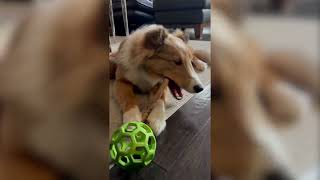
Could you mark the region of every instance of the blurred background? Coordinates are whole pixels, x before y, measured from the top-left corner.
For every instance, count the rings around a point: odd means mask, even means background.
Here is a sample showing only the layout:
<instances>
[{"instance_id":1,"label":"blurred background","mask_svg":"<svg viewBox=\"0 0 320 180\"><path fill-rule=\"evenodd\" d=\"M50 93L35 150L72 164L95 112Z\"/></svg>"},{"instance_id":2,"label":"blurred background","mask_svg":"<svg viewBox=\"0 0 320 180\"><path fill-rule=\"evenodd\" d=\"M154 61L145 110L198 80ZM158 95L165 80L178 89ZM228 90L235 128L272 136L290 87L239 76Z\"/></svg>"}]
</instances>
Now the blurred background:
<instances>
[{"instance_id":1,"label":"blurred background","mask_svg":"<svg viewBox=\"0 0 320 180\"><path fill-rule=\"evenodd\" d=\"M315 0L247 0L248 5L249 9L251 12L260 13L267 13L290 16L300 16L307 17L316 18L319 12L319 1Z\"/></svg>"},{"instance_id":2,"label":"blurred background","mask_svg":"<svg viewBox=\"0 0 320 180\"><path fill-rule=\"evenodd\" d=\"M244 32L250 38L262 49L263 53L268 54L278 52L284 52L300 59L301 69L296 68L287 73L297 77L302 77L306 74L299 70L303 69L312 75L307 78L307 81L312 82L311 89L302 89L292 84L288 86L290 90L285 95L292 94L296 103L300 113L293 125L285 128L277 128L274 130L279 137L279 142L286 148L286 153L292 160L290 165L294 170L296 174L296 179L307 180L315 180L320 178L319 150L319 134L320 130L319 121L319 91L319 74L320 70L319 43L319 15L320 1L316 0L244 0L240 1L232 0L214 0L213 8L223 9L226 14L238 23L236 27ZM213 127L215 122L226 120L218 118L215 109L219 109L219 103L221 96L226 96L227 91L219 89L222 91L217 90L218 101L213 100ZM215 27L220 25L214 21L214 15L211 23L212 33L215 34ZM223 107L225 109L232 109L231 105ZM212 44L215 44L215 38L212 38ZM213 72L218 67L213 65ZM214 48L212 50L219 54ZM213 80L213 84L218 83ZM223 117L228 117L225 113ZM238 103L234 100L233 104ZM215 90L213 86L213 95ZM236 153L237 149L232 152ZM234 167L237 166L235 161ZM216 148L212 145L212 149ZM215 156L214 152L211 156ZM213 169L215 163L213 161ZM234 168L230 166L230 169Z\"/></svg>"},{"instance_id":3,"label":"blurred background","mask_svg":"<svg viewBox=\"0 0 320 180\"><path fill-rule=\"evenodd\" d=\"M106 40L108 30L106 26L107 21L105 3L99 0L80 0L4 1L0 1L0 180L7 180L31 179L36 180L69 179L107 179L107 175L108 121L107 101L108 87L107 79L108 73ZM42 2L37 5L30 2Z\"/></svg>"},{"instance_id":4,"label":"blurred background","mask_svg":"<svg viewBox=\"0 0 320 180\"><path fill-rule=\"evenodd\" d=\"M168 28L179 28L187 31L191 39L203 40L210 41L210 0L127 0L126 3L129 30L130 32L146 24L161 24ZM110 2L113 12L114 13L110 13L110 17L114 17L115 31L117 36L125 36L125 28L123 18L123 0L107 0Z\"/></svg>"},{"instance_id":5,"label":"blurred background","mask_svg":"<svg viewBox=\"0 0 320 180\"><path fill-rule=\"evenodd\" d=\"M257 40L264 44L269 48L274 49L283 49L297 51L303 51L302 53L315 61L319 59L318 47L319 43L318 39L319 37L319 23L320 1L316 0L245 0L241 2L241 9L239 14L245 15L245 27L248 32L257 38Z\"/></svg>"}]
</instances>

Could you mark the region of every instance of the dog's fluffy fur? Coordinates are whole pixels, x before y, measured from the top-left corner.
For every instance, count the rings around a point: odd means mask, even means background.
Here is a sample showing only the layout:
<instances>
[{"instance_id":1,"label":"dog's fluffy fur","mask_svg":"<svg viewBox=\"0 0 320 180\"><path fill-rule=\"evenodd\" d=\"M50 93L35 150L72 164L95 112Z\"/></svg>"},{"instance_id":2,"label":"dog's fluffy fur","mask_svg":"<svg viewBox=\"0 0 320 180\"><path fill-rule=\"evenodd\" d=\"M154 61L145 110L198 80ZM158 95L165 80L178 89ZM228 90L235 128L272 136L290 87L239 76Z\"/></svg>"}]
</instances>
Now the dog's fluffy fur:
<instances>
[{"instance_id":1,"label":"dog's fluffy fur","mask_svg":"<svg viewBox=\"0 0 320 180\"><path fill-rule=\"evenodd\" d=\"M311 71L306 65L298 62L306 62L296 58L294 60L287 55L269 55L262 52L259 47L253 40L240 30L239 24L239 19L233 19L231 15L232 8L225 8L229 5L223 1L215 1L212 19L213 28L212 47L213 61L212 86L212 112L213 116L212 131L212 173L216 176L228 176L238 180L256 180L265 178L265 173L277 169L291 178L296 178L295 172L291 171L289 159L274 130L277 125L285 127L294 122L293 120L300 113L294 96L290 95L282 86L286 83L291 83L303 87L308 90L315 92L317 91L316 72ZM228 1L230 4L234 1ZM298 72L303 72L303 75Z\"/></svg>"},{"instance_id":2,"label":"dog's fluffy fur","mask_svg":"<svg viewBox=\"0 0 320 180\"><path fill-rule=\"evenodd\" d=\"M191 47L187 45L187 39L183 32L178 30L170 34L162 25L150 25L141 28L134 32L125 40L121 44L117 53L111 54L111 58L116 65L115 97L119 104L123 112L123 122L134 121L142 121L146 120L157 136L162 132L166 125L165 118L165 99L167 86L169 79L173 81L180 87L192 93L200 92L203 88L202 85L194 69L205 70L205 65L204 61L208 62L208 55L200 51L194 51ZM145 118L143 116L137 102L137 97L133 90L135 86L142 92L151 96L158 95L150 105L152 106L151 111ZM159 91L159 93L150 93ZM199 89L195 89L196 85Z\"/></svg>"},{"instance_id":3,"label":"dog's fluffy fur","mask_svg":"<svg viewBox=\"0 0 320 180\"><path fill-rule=\"evenodd\" d=\"M69 0L67 1L48 1L31 7L24 16L16 29L10 42L8 50L2 58L0 65L0 98L3 109L0 119L1 136L0 157L0 179L31 179L35 180L60 179L62 174L75 179L106 179L106 175L108 122L107 105L108 84L107 47L106 11L104 2L99 0Z\"/></svg>"}]
</instances>

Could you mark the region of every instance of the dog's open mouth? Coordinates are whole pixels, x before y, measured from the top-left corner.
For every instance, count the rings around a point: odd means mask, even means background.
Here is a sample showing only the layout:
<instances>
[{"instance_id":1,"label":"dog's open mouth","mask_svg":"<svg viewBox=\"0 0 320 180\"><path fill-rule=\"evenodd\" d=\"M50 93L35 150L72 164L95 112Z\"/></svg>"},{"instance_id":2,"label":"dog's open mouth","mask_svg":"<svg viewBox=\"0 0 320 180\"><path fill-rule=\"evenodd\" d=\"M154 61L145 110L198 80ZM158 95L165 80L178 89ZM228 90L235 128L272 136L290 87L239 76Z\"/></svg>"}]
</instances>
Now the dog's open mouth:
<instances>
[{"instance_id":1,"label":"dog's open mouth","mask_svg":"<svg viewBox=\"0 0 320 180\"><path fill-rule=\"evenodd\" d=\"M168 86L169 86L170 91L174 97L178 100L180 100L184 97L183 96L181 89L178 84L177 84L172 80L168 78L169 80Z\"/></svg>"}]
</instances>

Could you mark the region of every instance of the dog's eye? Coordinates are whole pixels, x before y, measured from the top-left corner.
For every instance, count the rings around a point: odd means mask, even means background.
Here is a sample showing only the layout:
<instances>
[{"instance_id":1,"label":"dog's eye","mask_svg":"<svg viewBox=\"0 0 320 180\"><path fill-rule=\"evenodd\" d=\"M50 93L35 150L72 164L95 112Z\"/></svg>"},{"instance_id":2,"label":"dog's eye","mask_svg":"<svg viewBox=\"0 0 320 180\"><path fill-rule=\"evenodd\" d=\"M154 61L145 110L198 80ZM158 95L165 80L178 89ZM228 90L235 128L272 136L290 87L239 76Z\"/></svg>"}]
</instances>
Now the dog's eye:
<instances>
[{"instance_id":1,"label":"dog's eye","mask_svg":"<svg viewBox=\"0 0 320 180\"><path fill-rule=\"evenodd\" d=\"M180 60L178 60L176 61L175 62L176 65L181 65L182 63L182 61Z\"/></svg>"}]
</instances>

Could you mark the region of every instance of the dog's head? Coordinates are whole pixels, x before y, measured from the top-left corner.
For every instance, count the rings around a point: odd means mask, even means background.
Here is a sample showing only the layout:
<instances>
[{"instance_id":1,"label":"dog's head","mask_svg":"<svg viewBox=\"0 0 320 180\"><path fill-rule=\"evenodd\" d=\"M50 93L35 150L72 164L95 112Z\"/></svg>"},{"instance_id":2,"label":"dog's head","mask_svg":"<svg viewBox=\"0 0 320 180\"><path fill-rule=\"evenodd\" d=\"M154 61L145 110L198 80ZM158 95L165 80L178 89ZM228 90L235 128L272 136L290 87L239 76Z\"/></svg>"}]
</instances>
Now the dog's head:
<instances>
[{"instance_id":1,"label":"dog's head","mask_svg":"<svg viewBox=\"0 0 320 180\"><path fill-rule=\"evenodd\" d=\"M151 28L145 35L145 47L154 51L151 57L147 57L144 65L146 69L160 75L167 77L180 87L192 93L198 93L203 90L203 86L198 77L193 67L192 63L194 56L191 48L186 43L187 40L181 31L177 31L171 34L166 31L162 26L156 26Z\"/></svg>"},{"instance_id":2,"label":"dog's head","mask_svg":"<svg viewBox=\"0 0 320 180\"><path fill-rule=\"evenodd\" d=\"M182 31L178 30L170 34L167 29L160 25L149 25L151 26L146 26L136 31L125 40L120 47L118 55L123 56L120 54L125 54L129 57L118 58L120 59L133 58L126 60L134 62L130 64L137 64L147 71L156 75L170 79L169 87L175 92L179 94L181 93L180 87L192 93L198 93L203 90L203 86L198 77L193 67L192 62L195 58L192 50L187 44L188 38ZM125 49L129 49L130 55L126 53Z\"/></svg>"},{"instance_id":3,"label":"dog's head","mask_svg":"<svg viewBox=\"0 0 320 180\"><path fill-rule=\"evenodd\" d=\"M3 117L0 116L1 148L9 153L0 155L8 157L5 165L6 171L10 172L0 179L14 179L12 175L22 176L18 178L44 179L36 176L43 173L31 167L48 167L56 175L62 172L77 179L105 179L105 166L107 159L106 149L107 145L106 138L108 134L107 111L108 71L107 62L107 36L105 8L104 2L99 0L70 0L68 1L49 1L32 7L18 26L0 68L0 98L4 105ZM24 159L32 159L25 164ZM26 167L24 172L18 167ZM33 172L32 176L26 171Z\"/></svg>"}]
</instances>

